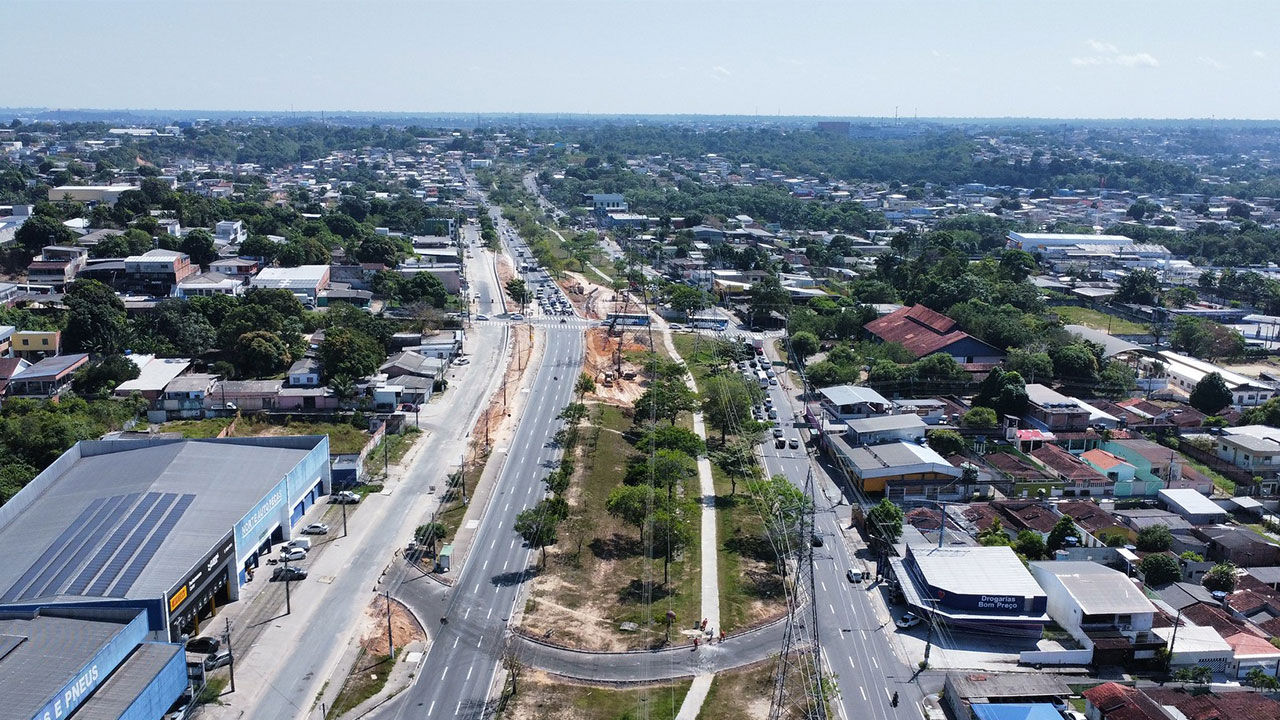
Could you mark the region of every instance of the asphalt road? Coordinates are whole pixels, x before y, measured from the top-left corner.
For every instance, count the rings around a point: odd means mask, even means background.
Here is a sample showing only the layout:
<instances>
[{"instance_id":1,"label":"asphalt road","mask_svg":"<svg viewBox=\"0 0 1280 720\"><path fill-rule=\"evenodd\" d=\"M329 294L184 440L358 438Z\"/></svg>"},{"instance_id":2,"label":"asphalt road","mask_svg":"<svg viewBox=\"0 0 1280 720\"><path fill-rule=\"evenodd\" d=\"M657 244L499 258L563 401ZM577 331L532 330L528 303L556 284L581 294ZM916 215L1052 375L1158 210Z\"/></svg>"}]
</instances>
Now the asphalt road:
<instances>
[{"instance_id":1,"label":"asphalt road","mask_svg":"<svg viewBox=\"0 0 1280 720\"><path fill-rule=\"evenodd\" d=\"M370 716L376 718L425 718L482 717L509 619L536 558L514 530L515 517L545 496L544 480L561 451L551 441L561 422L556 416L573 399L573 386L581 366L584 348L581 331L548 328L546 349L530 389L527 403L497 480L497 488L480 521L474 543L453 588L447 591L444 624L436 616L422 619L433 626L433 640L414 684Z\"/></svg>"},{"instance_id":2,"label":"asphalt road","mask_svg":"<svg viewBox=\"0 0 1280 720\"><path fill-rule=\"evenodd\" d=\"M816 497L815 530L825 538L823 547L815 549L814 573L819 640L828 669L836 678L839 696L835 701L844 718L896 718L918 720L919 711L914 707L920 693L911 682L913 670L892 651L890 640L894 625L881 626L889 619L878 616L871 583L853 584L846 579L846 570L853 568L874 571L874 561L852 557L843 539L840 524L849 525L850 507L846 504L834 505L841 492L816 468L814 480ZM764 446L764 464L769 475L784 474L802 488L811 465L805 449L776 449L769 437ZM802 406L793 403L782 386L771 386L769 392L781 418L785 438L804 441L791 418ZM897 709L891 706L891 695L898 691L900 701Z\"/></svg>"}]
</instances>

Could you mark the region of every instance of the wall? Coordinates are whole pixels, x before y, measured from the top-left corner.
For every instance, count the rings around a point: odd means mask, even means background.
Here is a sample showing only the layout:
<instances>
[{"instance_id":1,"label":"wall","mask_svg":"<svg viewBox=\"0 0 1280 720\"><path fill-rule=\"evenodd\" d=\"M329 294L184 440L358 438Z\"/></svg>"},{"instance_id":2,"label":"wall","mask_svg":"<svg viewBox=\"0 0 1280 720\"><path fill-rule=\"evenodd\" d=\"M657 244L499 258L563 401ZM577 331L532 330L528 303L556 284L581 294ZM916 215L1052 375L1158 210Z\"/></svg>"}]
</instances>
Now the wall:
<instances>
[{"instance_id":1,"label":"wall","mask_svg":"<svg viewBox=\"0 0 1280 720\"><path fill-rule=\"evenodd\" d=\"M176 652L139 695L121 715L122 720L150 720L161 717L185 691L188 681L184 651Z\"/></svg>"},{"instance_id":2,"label":"wall","mask_svg":"<svg viewBox=\"0 0 1280 720\"><path fill-rule=\"evenodd\" d=\"M1058 650L1036 651L1024 651L1019 653L1019 663L1023 665L1086 665L1092 661L1093 649Z\"/></svg>"},{"instance_id":3,"label":"wall","mask_svg":"<svg viewBox=\"0 0 1280 720\"><path fill-rule=\"evenodd\" d=\"M145 614L140 613L111 638L85 666L39 711L33 715L33 720L65 717L88 698L92 693L146 637L148 630Z\"/></svg>"}]
</instances>

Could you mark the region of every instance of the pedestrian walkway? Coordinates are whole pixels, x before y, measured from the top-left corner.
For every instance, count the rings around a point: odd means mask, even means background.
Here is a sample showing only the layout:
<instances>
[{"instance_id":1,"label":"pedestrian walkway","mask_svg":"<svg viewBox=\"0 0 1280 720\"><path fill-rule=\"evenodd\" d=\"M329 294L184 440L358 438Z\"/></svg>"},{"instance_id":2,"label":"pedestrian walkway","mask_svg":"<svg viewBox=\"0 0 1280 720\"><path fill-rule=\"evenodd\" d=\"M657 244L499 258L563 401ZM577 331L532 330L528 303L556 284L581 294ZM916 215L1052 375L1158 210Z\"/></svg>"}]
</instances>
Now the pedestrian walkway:
<instances>
[{"instance_id":1,"label":"pedestrian walkway","mask_svg":"<svg viewBox=\"0 0 1280 720\"><path fill-rule=\"evenodd\" d=\"M711 686L714 675L709 673L695 676L676 716L676 720L696 720L700 712L702 705L706 698Z\"/></svg>"}]
</instances>

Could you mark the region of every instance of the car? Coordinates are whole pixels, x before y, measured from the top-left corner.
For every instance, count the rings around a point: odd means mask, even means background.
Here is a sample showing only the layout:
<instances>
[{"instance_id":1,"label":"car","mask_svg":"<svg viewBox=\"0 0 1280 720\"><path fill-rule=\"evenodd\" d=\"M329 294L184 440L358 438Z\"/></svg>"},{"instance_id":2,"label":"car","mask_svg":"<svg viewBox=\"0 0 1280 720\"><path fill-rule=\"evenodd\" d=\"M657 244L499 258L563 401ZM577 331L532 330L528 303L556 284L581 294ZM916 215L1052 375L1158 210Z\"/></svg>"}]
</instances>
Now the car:
<instances>
[{"instance_id":1,"label":"car","mask_svg":"<svg viewBox=\"0 0 1280 720\"><path fill-rule=\"evenodd\" d=\"M345 490L332 494L330 502L336 504L356 504L360 502L360 496L352 491L345 491Z\"/></svg>"},{"instance_id":2,"label":"car","mask_svg":"<svg viewBox=\"0 0 1280 720\"><path fill-rule=\"evenodd\" d=\"M782 449L786 447L786 441L783 437L778 437L775 441L775 447L778 449Z\"/></svg>"},{"instance_id":3,"label":"car","mask_svg":"<svg viewBox=\"0 0 1280 720\"><path fill-rule=\"evenodd\" d=\"M770 420L776 420L778 417L777 409L771 407L767 410L767 414Z\"/></svg>"},{"instance_id":4,"label":"car","mask_svg":"<svg viewBox=\"0 0 1280 720\"><path fill-rule=\"evenodd\" d=\"M186 652L202 654L216 654L221 647L221 640L213 637L196 637L198 638L189 639L186 644Z\"/></svg>"},{"instance_id":5,"label":"car","mask_svg":"<svg viewBox=\"0 0 1280 720\"><path fill-rule=\"evenodd\" d=\"M766 408L772 408L774 403L770 396L766 396L764 402Z\"/></svg>"},{"instance_id":6,"label":"car","mask_svg":"<svg viewBox=\"0 0 1280 720\"><path fill-rule=\"evenodd\" d=\"M454 363L455 365L464 366L469 364L469 359L464 357L456 359Z\"/></svg>"},{"instance_id":7,"label":"car","mask_svg":"<svg viewBox=\"0 0 1280 720\"><path fill-rule=\"evenodd\" d=\"M791 438L788 443L790 449L798 449L800 445L798 438Z\"/></svg>"},{"instance_id":8,"label":"car","mask_svg":"<svg viewBox=\"0 0 1280 720\"><path fill-rule=\"evenodd\" d=\"M293 562L305 560L307 557L307 550L300 547L286 547L281 549L280 558L282 561Z\"/></svg>"},{"instance_id":9,"label":"car","mask_svg":"<svg viewBox=\"0 0 1280 720\"><path fill-rule=\"evenodd\" d=\"M772 433L775 438L783 438L783 432L780 427L774 427Z\"/></svg>"},{"instance_id":10,"label":"car","mask_svg":"<svg viewBox=\"0 0 1280 720\"><path fill-rule=\"evenodd\" d=\"M420 409L417 405L410 403L401 403L399 406L399 410L405 412L416 412Z\"/></svg>"},{"instance_id":11,"label":"car","mask_svg":"<svg viewBox=\"0 0 1280 720\"><path fill-rule=\"evenodd\" d=\"M562 316L559 322L562 323L567 323L567 320L564 318Z\"/></svg>"},{"instance_id":12,"label":"car","mask_svg":"<svg viewBox=\"0 0 1280 720\"><path fill-rule=\"evenodd\" d=\"M811 545L814 547L824 547L824 540L823 536L819 533L814 533L811 537Z\"/></svg>"},{"instance_id":13,"label":"car","mask_svg":"<svg viewBox=\"0 0 1280 720\"><path fill-rule=\"evenodd\" d=\"M524 315L520 313L514 313L510 315L510 319L519 321L524 319Z\"/></svg>"},{"instance_id":14,"label":"car","mask_svg":"<svg viewBox=\"0 0 1280 720\"><path fill-rule=\"evenodd\" d=\"M669 326L670 329L674 331L683 330L683 325L675 323L671 323Z\"/></svg>"},{"instance_id":15,"label":"car","mask_svg":"<svg viewBox=\"0 0 1280 720\"><path fill-rule=\"evenodd\" d=\"M326 535L329 531L329 526L325 523L312 523L305 526L302 530L302 534L321 535Z\"/></svg>"},{"instance_id":16,"label":"car","mask_svg":"<svg viewBox=\"0 0 1280 720\"><path fill-rule=\"evenodd\" d=\"M211 655L204 660L203 665L206 672L232 664L233 656L230 650L225 650Z\"/></svg>"},{"instance_id":17,"label":"car","mask_svg":"<svg viewBox=\"0 0 1280 720\"><path fill-rule=\"evenodd\" d=\"M776 378L769 378L768 383L769 381L769 385L773 386L777 386L777 382Z\"/></svg>"},{"instance_id":18,"label":"car","mask_svg":"<svg viewBox=\"0 0 1280 720\"><path fill-rule=\"evenodd\" d=\"M907 629L920 624L921 618L913 613L907 612L895 621L895 624L900 628Z\"/></svg>"},{"instance_id":19,"label":"car","mask_svg":"<svg viewBox=\"0 0 1280 720\"><path fill-rule=\"evenodd\" d=\"M861 570L847 569L846 576L849 582L854 583L859 583L863 581L864 575Z\"/></svg>"},{"instance_id":20,"label":"car","mask_svg":"<svg viewBox=\"0 0 1280 720\"><path fill-rule=\"evenodd\" d=\"M478 314L475 316L475 320L480 321L487 321L491 318L484 314Z\"/></svg>"},{"instance_id":21,"label":"car","mask_svg":"<svg viewBox=\"0 0 1280 720\"><path fill-rule=\"evenodd\" d=\"M294 566L277 566L272 573L270 580L274 582L285 581L297 581L307 578L307 573L306 569Z\"/></svg>"}]
</instances>

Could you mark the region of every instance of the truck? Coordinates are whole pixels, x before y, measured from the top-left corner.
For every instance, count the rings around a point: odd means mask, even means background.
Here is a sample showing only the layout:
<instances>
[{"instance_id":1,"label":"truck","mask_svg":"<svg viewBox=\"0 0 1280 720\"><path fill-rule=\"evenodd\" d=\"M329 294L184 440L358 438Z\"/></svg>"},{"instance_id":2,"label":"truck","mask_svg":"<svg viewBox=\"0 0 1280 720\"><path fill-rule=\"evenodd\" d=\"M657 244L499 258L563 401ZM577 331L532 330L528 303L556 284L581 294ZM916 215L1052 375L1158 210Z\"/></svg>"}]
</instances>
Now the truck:
<instances>
[{"instance_id":1,"label":"truck","mask_svg":"<svg viewBox=\"0 0 1280 720\"><path fill-rule=\"evenodd\" d=\"M614 382L614 374L611 370L604 373L604 377L602 383L606 387L612 387Z\"/></svg>"}]
</instances>

